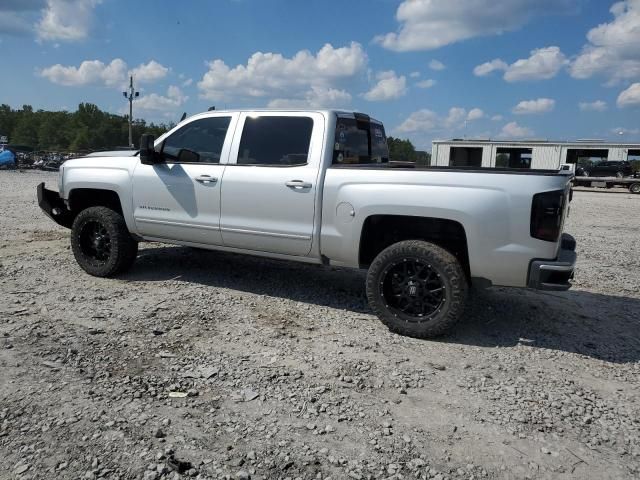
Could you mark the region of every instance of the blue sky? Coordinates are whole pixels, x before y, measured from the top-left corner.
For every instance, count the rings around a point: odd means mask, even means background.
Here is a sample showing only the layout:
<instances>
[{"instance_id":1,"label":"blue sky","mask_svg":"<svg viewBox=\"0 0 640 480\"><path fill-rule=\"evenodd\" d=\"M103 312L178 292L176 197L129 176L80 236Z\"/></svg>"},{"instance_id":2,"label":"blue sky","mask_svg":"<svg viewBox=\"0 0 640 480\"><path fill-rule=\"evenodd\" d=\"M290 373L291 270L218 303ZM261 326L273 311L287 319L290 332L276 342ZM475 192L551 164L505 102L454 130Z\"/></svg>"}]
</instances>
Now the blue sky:
<instances>
[{"instance_id":1,"label":"blue sky","mask_svg":"<svg viewBox=\"0 0 640 480\"><path fill-rule=\"evenodd\" d=\"M26 103L42 109L75 109L80 101L92 102L111 112L124 113L127 105L121 93L129 73L134 73L142 97L134 104L134 116L152 121L176 121L185 110L189 114L215 107L341 107L369 113L384 122L389 134L411 139L417 147L429 149L432 138L471 137L572 139L581 138L606 138L627 141L640 141L640 0L394 0L181 0L0 0L0 48L4 73L0 78L0 101L16 108Z\"/></svg>"}]
</instances>

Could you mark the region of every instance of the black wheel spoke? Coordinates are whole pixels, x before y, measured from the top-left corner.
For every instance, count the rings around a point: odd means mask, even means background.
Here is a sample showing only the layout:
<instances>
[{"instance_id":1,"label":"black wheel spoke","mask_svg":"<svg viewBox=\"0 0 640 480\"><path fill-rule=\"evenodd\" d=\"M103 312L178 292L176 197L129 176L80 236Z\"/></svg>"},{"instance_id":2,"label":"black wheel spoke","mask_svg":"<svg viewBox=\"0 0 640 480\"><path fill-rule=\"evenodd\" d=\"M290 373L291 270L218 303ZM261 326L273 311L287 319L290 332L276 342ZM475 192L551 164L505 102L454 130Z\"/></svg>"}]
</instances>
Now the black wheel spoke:
<instances>
[{"instance_id":1,"label":"black wheel spoke","mask_svg":"<svg viewBox=\"0 0 640 480\"><path fill-rule=\"evenodd\" d=\"M104 264L109 260L111 253L111 238L106 228L100 223L96 221L88 221L80 231L80 247L84 255L90 260L98 264Z\"/></svg>"},{"instance_id":2,"label":"black wheel spoke","mask_svg":"<svg viewBox=\"0 0 640 480\"><path fill-rule=\"evenodd\" d=\"M432 317L440 310L446 298L445 286L438 272L429 264L421 259L409 258L395 264L390 265L384 273L382 282L383 288L383 295L388 306L406 321L419 322Z\"/></svg>"}]
</instances>

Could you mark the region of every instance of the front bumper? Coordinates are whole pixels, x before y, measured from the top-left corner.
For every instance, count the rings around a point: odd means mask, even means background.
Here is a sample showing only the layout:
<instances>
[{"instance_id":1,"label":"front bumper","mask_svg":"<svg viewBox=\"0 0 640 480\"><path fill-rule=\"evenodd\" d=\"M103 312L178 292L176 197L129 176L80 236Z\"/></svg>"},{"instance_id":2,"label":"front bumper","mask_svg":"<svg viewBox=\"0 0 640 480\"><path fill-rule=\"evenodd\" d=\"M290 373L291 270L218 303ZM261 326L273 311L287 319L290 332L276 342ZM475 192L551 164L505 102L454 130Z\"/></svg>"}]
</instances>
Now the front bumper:
<instances>
[{"instance_id":1,"label":"front bumper","mask_svg":"<svg viewBox=\"0 0 640 480\"><path fill-rule=\"evenodd\" d=\"M540 290L547 290L560 291L567 290L572 287L570 281L574 276L574 272L577 256L575 252L576 243L575 239L571 235L564 233L561 240L561 245L558 256L555 260L532 260L529 268L528 287Z\"/></svg>"},{"instance_id":2,"label":"front bumper","mask_svg":"<svg viewBox=\"0 0 640 480\"><path fill-rule=\"evenodd\" d=\"M63 200L59 197L59 193L45 188L45 184L44 182L37 185L37 192L38 204L45 214L55 222L60 225L67 228L71 228L73 220L71 213L67 208Z\"/></svg>"}]
</instances>

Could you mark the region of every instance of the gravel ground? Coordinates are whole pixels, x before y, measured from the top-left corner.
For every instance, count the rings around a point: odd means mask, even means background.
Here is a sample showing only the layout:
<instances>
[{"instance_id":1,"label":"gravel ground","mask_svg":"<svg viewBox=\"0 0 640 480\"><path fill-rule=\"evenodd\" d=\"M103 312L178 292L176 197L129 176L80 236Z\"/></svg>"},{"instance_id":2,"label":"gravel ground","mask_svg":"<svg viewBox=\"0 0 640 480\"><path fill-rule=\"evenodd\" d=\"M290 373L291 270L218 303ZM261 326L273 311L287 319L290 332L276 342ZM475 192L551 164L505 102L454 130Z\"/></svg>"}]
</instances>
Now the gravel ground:
<instances>
[{"instance_id":1,"label":"gravel ground","mask_svg":"<svg viewBox=\"0 0 640 480\"><path fill-rule=\"evenodd\" d=\"M116 279L96 279L82 272L71 256L67 231L58 227L37 209L34 186L44 180L55 186L55 173L4 171L0 179L0 478L207 478L298 479L432 478L436 479L529 478L579 479L640 478L640 195L576 191L566 230L578 238L579 264L574 289L560 294L496 288L477 293L456 333L438 341L421 341L390 334L366 307L363 272L316 267L157 244L142 245L135 268Z\"/></svg>"}]
</instances>

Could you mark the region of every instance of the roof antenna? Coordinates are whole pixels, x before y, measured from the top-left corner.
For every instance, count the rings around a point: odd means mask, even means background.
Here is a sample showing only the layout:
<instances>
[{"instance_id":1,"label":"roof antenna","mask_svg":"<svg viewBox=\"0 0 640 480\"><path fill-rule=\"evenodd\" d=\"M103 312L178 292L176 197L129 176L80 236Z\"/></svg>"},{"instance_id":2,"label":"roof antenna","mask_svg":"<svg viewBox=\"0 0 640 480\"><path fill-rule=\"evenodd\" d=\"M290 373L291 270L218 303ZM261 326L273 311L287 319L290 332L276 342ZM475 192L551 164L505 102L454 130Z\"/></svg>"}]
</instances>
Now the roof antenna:
<instances>
[{"instance_id":1,"label":"roof antenna","mask_svg":"<svg viewBox=\"0 0 640 480\"><path fill-rule=\"evenodd\" d=\"M187 114L185 111L181 117L179 122L181 122L186 119Z\"/></svg>"},{"instance_id":2,"label":"roof antenna","mask_svg":"<svg viewBox=\"0 0 640 480\"><path fill-rule=\"evenodd\" d=\"M208 111L213 111L217 108L214 106L212 106L208 108Z\"/></svg>"}]
</instances>

